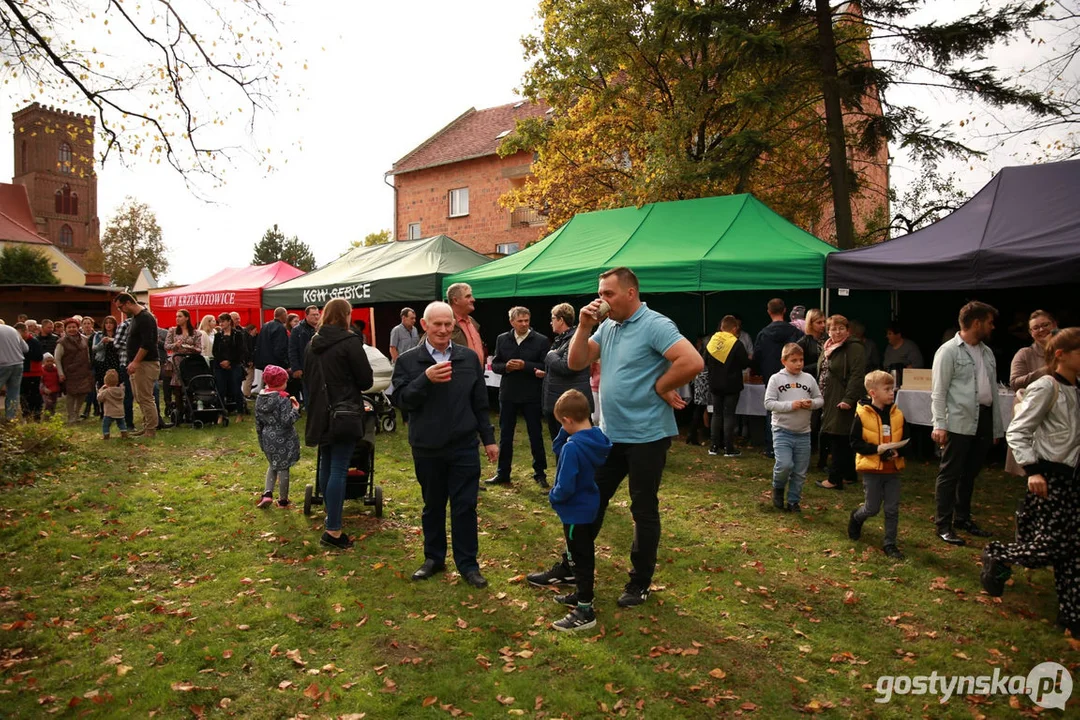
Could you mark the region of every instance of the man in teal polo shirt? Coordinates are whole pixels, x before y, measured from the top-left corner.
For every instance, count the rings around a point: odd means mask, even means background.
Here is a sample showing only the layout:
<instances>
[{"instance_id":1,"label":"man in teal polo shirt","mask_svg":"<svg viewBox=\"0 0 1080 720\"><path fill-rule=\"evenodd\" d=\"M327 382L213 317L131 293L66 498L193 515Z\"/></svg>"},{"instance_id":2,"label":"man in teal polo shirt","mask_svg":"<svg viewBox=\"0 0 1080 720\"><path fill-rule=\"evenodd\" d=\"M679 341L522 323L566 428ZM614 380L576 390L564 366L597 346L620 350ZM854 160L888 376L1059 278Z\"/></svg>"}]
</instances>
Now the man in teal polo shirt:
<instances>
[{"instance_id":1,"label":"man in teal polo shirt","mask_svg":"<svg viewBox=\"0 0 1080 720\"><path fill-rule=\"evenodd\" d=\"M632 607L646 602L655 568L661 528L659 512L658 492L671 438L678 433L673 410L686 406L676 390L691 381L703 368L703 360L690 341L683 337L670 319L650 309L640 300L638 279L629 268L619 267L600 274L599 298L580 310L579 324L569 347L567 362L571 370L583 370L599 359L602 367L600 390L603 406L601 428L614 444L605 464L597 470L595 478L602 498L593 529L600 530L608 503L625 477L629 476L630 507L635 529L630 556L631 564L630 579L617 603L621 607ZM528 581L535 585L573 584L574 573L565 555L550 571L528 575ZM607 319L597 317L602 301L610 307Z\"/></svg>"}]
</instances>

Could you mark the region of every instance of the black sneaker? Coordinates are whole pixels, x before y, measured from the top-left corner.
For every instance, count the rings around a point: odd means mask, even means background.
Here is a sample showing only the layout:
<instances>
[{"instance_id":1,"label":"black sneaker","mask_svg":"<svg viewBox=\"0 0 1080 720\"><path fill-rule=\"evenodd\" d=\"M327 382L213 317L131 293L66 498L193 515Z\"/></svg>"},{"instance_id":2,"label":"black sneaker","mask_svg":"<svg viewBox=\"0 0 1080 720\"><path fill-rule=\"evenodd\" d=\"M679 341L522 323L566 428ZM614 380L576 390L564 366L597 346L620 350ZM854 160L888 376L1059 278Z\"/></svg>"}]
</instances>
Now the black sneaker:
<instances>
[{"instance_id":1,"label":"black sneaker","mask_svg":"<svg viewBox=\"0 0 1080 720\"><path fill-rule=\"evenodd\" d=\"M782 510L785 508L784 500L785 488L774 488L772 490L772 501L775 508Z\"/></svg>"},{"instance_id":2,"label":"black sneaker","mask_svg":"<svg viewBox=\"0 0 1080 720\"><path fill-rule=\"evenodd\" d=\"M534 480L541 489L545 490L549 490L550 486L547 480L546 475L542 473L537 473L539 474L534 475Z\"/></svg>"},{"instance_id":3,"label":"black sneaker","mask_svg":"<svg viewBox=\"0 0 1080 720\"><path fill-rule=\"evenodd\" d=\"M354 544L353 540L343 533L340 537L335 538L325 531L320 539L320 544L335 549L342 550L352 548Z\"/></svg>"},{"instance_id":4,"label":"black sneaker","mask_svg":"<svg viewBox=\"0 0 1080 720\"><path fill-rule=\"evenodd\" d=\"M596 625L596 620L595 613L591 606L577 606L563 618L553 623L552 628L558 631L565 632L572 632L589 629Z\"/></svg>"},{"instance_id":5,"label":"black sneaker","mask_svg":"<svg viewBox=\"0 0 1080 720\"><path fill-rule=\"evenodd\" d=\"M801 514L801 505L797 502L795 503L791 503L787 505L786 510L787 512L792 513Z\"/></svg>"},{"instance_id":6,"label":"black sneaker","mask_svg":"<svg viewBox=\"0 0 1080 720\"><path fill-rule=\"evenodd\" d=\"M982 566L980 577L982 587L991 597L999 597L1003 594L1007 581L1011 575L1011 568L1006 564L989 556L985 547L982 553Z\"/></svg>"},{"instance_id":7,"label":"black sneaker","mask_svg":"<svg viewBox=\"0 0 1080 720\"><path fill-rule=\"evenodd\" d=\"M719 447L714 445L709 448L708 453L711 456L716 456L721 454L721 451Z\"/></svg>"},{"instance_id":8,"label":"black sneaker","mask_svg":"<svg viewBox=\"0 0 1080 720\"><path fill-rule=\"evenodd\" d=\"M971 520L963 523L957 522L954 523L954 529L959 530L976 537L985 538L992 536L992 532L984 530Z\"/></svg>"},{"instance_id":9,"label":"black sneaker","mask_svg":"<svg viewBox=\"0 0 1080 720\"><path fill-rule=\"evenodd\" d=\"M861 535L861 531L863 523L857 520L855 516L856 516L857 509L852 511L849 517L848 530L848 535L850 539L856 541L860 539Z\"/></svg>"},{"instance_id":10,"label":"black sneaker","mask_svg":"<svg viewBox=\"0 0 1080 720\"><path fill-rule=\"evenodd\" d=\"M643 604L649 596L650 592L649 587L643 587L639 584L635 582L630 582L625 586L623 594L617 599L617 605L624 608L633 607Z\"/></svg>"},{"instance_id":11,"label":"black sneaker","mask_svg":"<svg viewBox=\"0 0 1080 720\"><path fill-rule=\"evenodd\" d=\"M564 561L559 561L554 564L550 570L543 572L533 573L526 576L526 580L531 584L537 586L563 585L576 583L576 579L573 572Z\"/></svg>"},{"instance_id":12,"label":"black sneaker","mask_svg":"<svg viewBox=\"0 0 1080 720\"><path fill-rule=\"evenodd\" d=\"M724 450L724 458L732 458L739 457L742 455L741 451L734 449Z\"/></svg>"},{"instance_id":13,"label":"black sneaker","mask_svg":"<svg viewBox=\"0 0 1080 720\"><path fill-rule=\"evenodd\" d=\"M572 607L578 607L578 597L576 592L571 592L571 593L556 595L554 598L555 602Z\"/></svg>"},{"instance_id":14,"label":"black sneaker","mask_svg":"<svg viewBox=\"0 0 1080 720\"><path fill-rule=\"evenodd\" d=\"M905 555L898 549L896 545L887 545L883 547L884 554L888 557L895 560L902 560L906 559Z\"/></svg>"}]
</instances>

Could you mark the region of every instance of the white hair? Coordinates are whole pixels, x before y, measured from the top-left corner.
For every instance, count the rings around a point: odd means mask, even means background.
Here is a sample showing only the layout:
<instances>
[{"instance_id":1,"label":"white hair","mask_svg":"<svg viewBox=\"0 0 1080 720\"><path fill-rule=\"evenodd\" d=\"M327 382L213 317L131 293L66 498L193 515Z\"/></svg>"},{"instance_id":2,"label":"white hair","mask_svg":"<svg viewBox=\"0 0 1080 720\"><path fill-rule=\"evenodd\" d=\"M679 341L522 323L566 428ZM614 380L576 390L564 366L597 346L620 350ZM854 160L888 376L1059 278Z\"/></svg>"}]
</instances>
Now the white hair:
<instances>
[{"instance_id":1,"label":"white hair","mask_svg":"<svg viewBox=\"0 0 1080 720\"><path fill-rule=\"evenodd\" d=\"M433 315L438 312L444 312L449 314L453 319L453 312L451 307L448 303L440 301L433 301L427 305L424 311L423 318L426 322L431 322Z\"/></svg>"}]
</instances>

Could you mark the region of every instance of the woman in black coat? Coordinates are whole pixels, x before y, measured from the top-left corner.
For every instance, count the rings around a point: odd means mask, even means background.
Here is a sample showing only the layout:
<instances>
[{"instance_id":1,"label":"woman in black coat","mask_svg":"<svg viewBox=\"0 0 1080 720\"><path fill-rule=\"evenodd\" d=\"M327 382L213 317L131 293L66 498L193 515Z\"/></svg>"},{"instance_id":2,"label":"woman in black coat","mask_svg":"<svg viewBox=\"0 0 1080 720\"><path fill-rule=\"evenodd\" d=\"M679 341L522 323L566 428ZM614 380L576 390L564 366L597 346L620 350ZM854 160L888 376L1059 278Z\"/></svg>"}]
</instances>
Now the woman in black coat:
<instances>
[{"instance_id":1,"label":"woman in black coat","mask_svg":"<svg viewBox=\"0 0 1080 720\"><path fill-rule=\"evenodd\" d=\"M554 334L551 346L545 358L545 373L542 392L542 411L553 440L562 426L554 416L554 406L561 395L569 389L577 389L585 395L589 402L590 410L595 410L590 383L590 367L576 372L568 367L567 360L569 346L576 329L574 325L575 315L573 307L567 303L562 303L552 308L551 315L551 326Z\"/></svg>"},{"instance_id":2,"label":"woman in black coat","mask_svg":"<svg viewBox=\"0 0 1080 720\"><path fill-rule=\"evenodd\" d=\"M249 357L248 350L249 346L248 337L242 328L235 327L230 313L221 313L218 317L218 331L213 335L212 354L213 358L212 362L215 379L219 391L227 404L232 404L236 413L241 415L248 413L242 390L242 385Z\"/></svg>"},{"instance_id":3,"label":"woman in black coat","mask_svg":"<svg viewBox=\"0 0 1080 720\"><path fill-rule=\"evenodd\" d=\"M304 392L309 399L305 441L308 446L318 447L319 485L323 492L326 510L325 531L321 539L322 544L339 549L352 547L352 540L341 529L346 477L358 437L334 436L331 420L331 410L350 410L362 413L364 408L362 392L373 385L373 373L361 338L350 330L351 304L342 298L334 298L323 308L319 326L305 353Z\"/></svg>"}]
</instances>

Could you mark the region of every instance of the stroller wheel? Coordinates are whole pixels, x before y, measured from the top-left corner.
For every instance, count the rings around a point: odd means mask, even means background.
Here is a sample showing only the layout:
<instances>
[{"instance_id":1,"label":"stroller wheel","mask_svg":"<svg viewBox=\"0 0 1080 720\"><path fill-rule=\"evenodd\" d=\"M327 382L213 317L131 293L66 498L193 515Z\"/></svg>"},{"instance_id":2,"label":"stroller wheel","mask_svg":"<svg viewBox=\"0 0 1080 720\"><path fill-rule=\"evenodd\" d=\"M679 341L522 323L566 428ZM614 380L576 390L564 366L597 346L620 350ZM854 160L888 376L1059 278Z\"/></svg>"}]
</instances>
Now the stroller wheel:
<instances>
[{"instance_id":1,"label":"stroller wheel","mask_svg":"<svg viewBox=\"0 0 1080 720\"><path fill-rule=\"evenodd\" d=\"M374 496L375 518L383 518L383 494L381 486L376 485L374 489Z\"/></svg>"},{"instance_id":2,"label":"stroller wheel","mask_svg":"<svg viewBox=\"0 0 1080 720\"><path fill-rule=\"evenodd\" d=\"M391 415L382 418L380 424L382 431L390 433L396 431L396 418Z\"/></svg>"},{"instance_id":3,"label":"stroller wheel","mask_svg":"<svg viewBox=\"0 0 1080 720\"><path fill-rule=\"evenodd\" d=\"M198 430L203 428L203 422L200 420L195 420L192 424L193 429Z\"/></svg>"},{"instance_id":4,"label":"stroller wheel","mask_svg":"<svg viewBox=\"0 0 1080 720\"><path fill-rule=\"evenodd\" d=\"M313 489L310 484L305 487L303 511L306 516L311 515L312 499Z\"/></svg>"}]
</instances>

